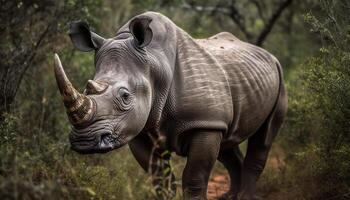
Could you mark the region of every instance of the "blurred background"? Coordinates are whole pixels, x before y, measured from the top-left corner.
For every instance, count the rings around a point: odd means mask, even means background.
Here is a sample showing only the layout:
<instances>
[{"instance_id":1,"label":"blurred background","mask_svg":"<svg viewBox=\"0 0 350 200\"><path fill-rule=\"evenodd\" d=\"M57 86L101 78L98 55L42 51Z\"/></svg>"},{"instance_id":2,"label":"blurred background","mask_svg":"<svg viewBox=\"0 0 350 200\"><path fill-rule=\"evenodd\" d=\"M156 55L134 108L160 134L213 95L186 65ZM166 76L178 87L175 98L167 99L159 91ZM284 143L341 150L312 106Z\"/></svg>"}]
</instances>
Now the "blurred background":
<instances>
[{"instance_id":1,"label":"blurred background","mask_svg":"<svg viewBox=\"0 0 350 200\"><path fill-rule=\"evenodd\" d=\"M231 32L239 38L267 49L279 59L282 64L289 97L289 109L287 118L281 131L275 142L266 168L259 181L259 194L266 199L294 200L303 199L330 199L335 200L350 199L350 1L337 0L177 0L42 0L0 0L0 199L117 199L122 200L153 199L153 192L150 179L133 158L127 147L101 155L79 155L69 149L68 135L70 128L54 78L53 69L53 53L56 52L60 55L66 70L74 85L82 91L86 82L94 73L93 54L75 51L67 34L68 22L75 20L83 20L88 22L94 31L107 38L114 36L119 27L133 16L149 10L163 13L171 19L179 26L196 38L204 38L222 31ZM181 199L181 173L186 159L175 156L172 162L179 185L176 199ZM221 165L217 164L213 173L226 173Z\"/></svg>"}]
</instances>

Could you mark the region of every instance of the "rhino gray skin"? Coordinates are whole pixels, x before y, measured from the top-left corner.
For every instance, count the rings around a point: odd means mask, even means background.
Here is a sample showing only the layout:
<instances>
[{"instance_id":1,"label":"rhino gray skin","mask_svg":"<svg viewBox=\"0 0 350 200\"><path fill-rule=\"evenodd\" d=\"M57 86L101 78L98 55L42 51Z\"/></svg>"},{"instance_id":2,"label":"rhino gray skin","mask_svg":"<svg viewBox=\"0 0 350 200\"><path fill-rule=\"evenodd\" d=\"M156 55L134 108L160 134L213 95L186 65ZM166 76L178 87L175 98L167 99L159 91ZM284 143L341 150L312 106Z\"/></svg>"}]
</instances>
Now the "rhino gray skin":
<instances>
[{"instance_id":1,"label":"rhino gray skin","mask_svg":"<svg viewBox=\"0 0 350 200\"><path fill-rule=\"evenodd\" d=\"M82 51L95 51L95 60L96 72L93 80L89 80L83 95L74 89L65 74L57 54L55 69L56 79L63 98L72 127L70 139L72 149L81 153L101 153L116 149L128 143L132 153L138 162L146 171L151 172L158 199L168 199L174 196L176 190L175 179L169 168L170 151L188 158L182 177L183 199L206 199L208 178L216 160L222 162L229 172L231 181L230 190L220 199L255 199L256 182L264 167L273 140L277 134L287 110L287 98L283 83L281 66L276 58L266 51L256 46L244 42L227 32L220 33L207 39L194 39L165 16L154 12L147 12L133 18L120 29L114 38L105 39L90 30L85 22L73 22L70 26L70 37L76 48ZM248 139L247 155L243 158L238 145Z\"/></svg>"}]
</instances>

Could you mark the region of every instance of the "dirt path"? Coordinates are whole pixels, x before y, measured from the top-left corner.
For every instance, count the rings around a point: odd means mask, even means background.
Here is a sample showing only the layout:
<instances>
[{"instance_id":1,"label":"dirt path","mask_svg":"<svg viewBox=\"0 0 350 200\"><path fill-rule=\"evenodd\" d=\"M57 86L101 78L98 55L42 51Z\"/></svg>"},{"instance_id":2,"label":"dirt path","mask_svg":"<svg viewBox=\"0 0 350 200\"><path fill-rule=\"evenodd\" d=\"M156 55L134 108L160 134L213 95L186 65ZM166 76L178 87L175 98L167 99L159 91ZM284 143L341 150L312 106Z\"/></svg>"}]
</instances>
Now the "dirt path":
<instances>
[{"instance_id":1,"label":"dirt path","mask_svg":"<svg viewBox=\"0 0 350 200\"><path fill-rule=\"evenodd\" d=\"M208 192L207 194L208 200L216 200L216 199L227 191L228 191L229 187L229 177L227 173L225 172L221 172L217 173L212 174L214 175L210 178L208 185Z\"/></svg>"},{"instance_id":2,"label":"dirt path","mask_svg":"<svg viewBox=\"0 0 350 200\"><path fill-rule=\"evenodd\" d=\"M230 182L228 173L225 171L217 171L219 172L214 172L209 181L208 186L208 190L207 197L208 195L208 200L217 200L217 198L226 192L229 188L229 182ZM268 169L279 170L285 165L284 160L284 155L283 151L280 146L274 145L273 146L268 161L267 161L265 170Z\"/></svg>"}]
</instances>

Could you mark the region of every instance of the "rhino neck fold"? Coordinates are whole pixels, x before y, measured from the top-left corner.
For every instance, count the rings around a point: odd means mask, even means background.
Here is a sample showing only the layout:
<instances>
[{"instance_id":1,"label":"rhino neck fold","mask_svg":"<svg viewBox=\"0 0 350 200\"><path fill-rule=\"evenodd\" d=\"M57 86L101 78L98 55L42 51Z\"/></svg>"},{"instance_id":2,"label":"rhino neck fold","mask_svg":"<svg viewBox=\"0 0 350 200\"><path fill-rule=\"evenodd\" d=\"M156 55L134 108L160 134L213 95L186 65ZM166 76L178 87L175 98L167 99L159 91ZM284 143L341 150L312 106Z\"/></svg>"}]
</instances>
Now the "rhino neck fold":
<instances>
[{"instance_id":1,"label":"rhino neck fold","mask_svg":"<svg viewBox=\"0 0 350 200\"><path fill-rule=\"evenodd\" d=\"M194 39L184 31L178 28L177 37L177 60L175 68L176 77L174 78L177 83L177 90L180 91L177 95L183 109L190 109L197 106L200 109L212 109L221 112L224 106L231 110L232 101L231 100L231 92L229 86L228 78L226 72L216 58L198 42L198 40Z\"/></svg>"}]
</instances>

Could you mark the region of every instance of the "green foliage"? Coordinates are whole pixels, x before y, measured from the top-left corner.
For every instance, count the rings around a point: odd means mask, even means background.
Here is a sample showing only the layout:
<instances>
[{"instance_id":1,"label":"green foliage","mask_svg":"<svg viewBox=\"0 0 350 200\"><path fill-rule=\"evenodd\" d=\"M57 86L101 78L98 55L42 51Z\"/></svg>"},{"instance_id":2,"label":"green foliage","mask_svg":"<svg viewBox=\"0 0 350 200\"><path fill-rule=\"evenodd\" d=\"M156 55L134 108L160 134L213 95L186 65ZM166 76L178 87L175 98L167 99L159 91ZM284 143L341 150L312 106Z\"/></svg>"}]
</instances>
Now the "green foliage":
<instances>
[{"instance_id":1,"label":"green foliage","mask_svg":"<svg viewBox=\"0 0 350 200\"><path fill-rule=\"evenodd\" d=\"M95 25L97 21L93 16L97 13L97 8L101 5L101 1L89 0L84 1L80 0L48 1L25 1L17 0L9 1L3 0L0 4L0 61L1 65L0 70L0 121L2 121L3 113L11 111L11 106L17 93L17 91L24 75L30 66L40 66L46 59L48 52L58 52L65 48L65 44L66 37L62 37L67 28L67 22L72 20L83 19Z\"/></svg>"},{"instance_id":2,"label":"green foliage","mask_svg":"<svg viewBox=\"0 0 350 200\"><path fill-rule=\"evenodd\" d=\"M350 28L349 3L332 0L324 0L320 2L321 13L307 13L304 17L311 27L311 31L315 33L315 36L320 37L323 45L318 54L310 58L289 76L288 84L289 98L289 109L288 118L283 129L280 142L289 149L286 160L287 165L279 178L289 181L283 181L283 186L280 190L286 193L290 191L289 187L294 187L292 191L301 195L285 198L289 199L348 199L350 191L350 94L350 44Z\"/></svg>"},{"instance_id":3,"label":"green foliage","mask_svg":"<svg viewBox=\"0 0 350 200\"><path fill-rule=\"evenodd\" d=\"M306 74L305 81L310 93L315 99L315 109L320 111L321 115L321 129L319 132L319 138L318 142L320 161L321 165L319 171L323 177L329 184L326 192L333 193L335 189L342 190L348 191L350 186L350 126L349 117L350 119L350 81L349 58L350 52L344 52L332 46L326 49L323 49L321 55L312 59L307 63L310 67ZM335 181L337 184L332 183Z\"/></svg>"},{"instance_id":4,"label":"green foliage","mask_svg":"<svg viewBox=\"0 0 350 200\"><path fill-rule=\"evenodd\" d=\"M310 90L310 94L314 97L315 109L320 111L321 115L321 129L319 132L319 140L317 145L319 146L320 166L319 172L321 173L323 180L329 183L324 192L329 195L334 195L338 193L345 193L350 191L350 120L350 67L350 50L349 46L350 36L350 18L347 14L349 11L349 3L328 0L322 1L322 7L327 14L325 18L318 19L309 15L306 17L312 26L314 30L319 31L321 37L326 38L326 45L320 50L321 54L305 63L310 67L305 75L305 79L306 87Z\"/></svg>"}]
</instances>

